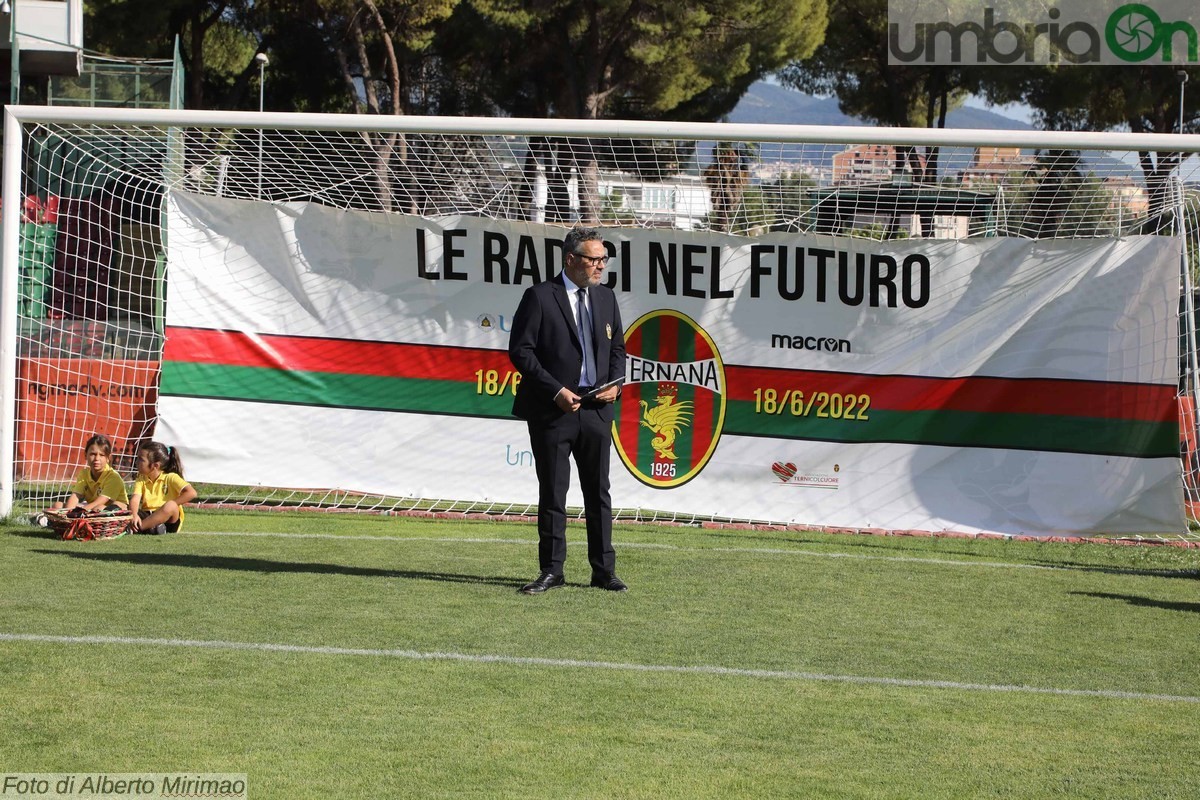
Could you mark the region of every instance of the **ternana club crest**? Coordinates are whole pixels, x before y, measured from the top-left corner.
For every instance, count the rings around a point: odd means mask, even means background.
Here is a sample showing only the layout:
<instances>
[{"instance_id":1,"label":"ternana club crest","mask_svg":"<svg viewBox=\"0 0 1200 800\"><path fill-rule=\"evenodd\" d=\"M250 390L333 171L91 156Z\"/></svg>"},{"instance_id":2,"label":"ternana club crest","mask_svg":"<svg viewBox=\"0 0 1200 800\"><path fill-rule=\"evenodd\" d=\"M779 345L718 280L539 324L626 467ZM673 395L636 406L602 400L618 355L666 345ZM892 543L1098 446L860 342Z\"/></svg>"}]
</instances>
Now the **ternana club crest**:
<instances>
[{"instance_id":1,"label":"ternana club crest","mask_svg":"<svg viewBox=\"0 0 1200 800\"><path fill-rule=\"evenodd\" d=\"M656 488L670 488L687 482L701 472L714 452L721 433L726 408L723 364L712 338L688 316L673 310L658 310L647 313L632 324L626 332L627 368L621 403L617 405L612 434L621 460L637 480Z\"/></svg>"},{"instance_id":2,"label":"ternana club crest","mask_svg":"<svg viewBox=\"0 0 1200 800\"><path fill-rule=\"evenodd\" d=\"M673 447L677 434L689 425L691 402L677 400L677 384L670 382L660 384L656 404L650 408L646 400L639 400L643 410L641 424L656 434L650 444L662 460L677 461Z\"/></svg>"}]
</instances>

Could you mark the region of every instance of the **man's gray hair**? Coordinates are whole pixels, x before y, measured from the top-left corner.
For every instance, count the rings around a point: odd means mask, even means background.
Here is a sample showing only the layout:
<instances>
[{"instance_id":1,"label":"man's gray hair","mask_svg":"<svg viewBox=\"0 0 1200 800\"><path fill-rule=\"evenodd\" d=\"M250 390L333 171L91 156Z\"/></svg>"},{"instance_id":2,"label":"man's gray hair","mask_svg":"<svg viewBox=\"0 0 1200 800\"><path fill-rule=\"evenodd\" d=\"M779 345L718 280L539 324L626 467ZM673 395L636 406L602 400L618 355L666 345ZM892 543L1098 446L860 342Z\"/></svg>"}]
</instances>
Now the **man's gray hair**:
<instances>
[{"instance_id":1,"label":"man's gray hair","mask_svg":"<svg viewBox=\"0 0 1200 800\"><path fill-rule=\"evenodd\" d=\"M564 255L569 254L578 254L580 245L584 242L589 241L597 241L604 242L604 237L601 231L595 228L578 226L570 230L565 237L563 243L563 249Z\"/></svg>"}]
</instances>

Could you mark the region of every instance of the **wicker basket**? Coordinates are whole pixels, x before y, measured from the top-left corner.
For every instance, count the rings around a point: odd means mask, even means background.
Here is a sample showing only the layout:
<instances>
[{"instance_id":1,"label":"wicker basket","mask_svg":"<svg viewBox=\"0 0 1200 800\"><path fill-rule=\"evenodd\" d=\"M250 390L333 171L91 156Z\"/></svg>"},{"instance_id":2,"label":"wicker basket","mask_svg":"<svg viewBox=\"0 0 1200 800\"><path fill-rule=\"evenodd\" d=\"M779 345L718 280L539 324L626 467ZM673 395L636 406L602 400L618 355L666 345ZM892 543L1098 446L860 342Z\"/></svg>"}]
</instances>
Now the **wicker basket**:
<instances>
[{"instance_id":1,"label":"wicker basket","mask_svg":"<svg viewBox=\"0 0 1200 800\"><path fill-rule=\"evenodd\" d=\"M45 514L50 528L60 535L63 540L72 539L86 541L117 538L130 531L131 514L126 511L118 512L100 512L78 517L71 517L63 510L46 510Z\"/></svg>"}]
</instances>

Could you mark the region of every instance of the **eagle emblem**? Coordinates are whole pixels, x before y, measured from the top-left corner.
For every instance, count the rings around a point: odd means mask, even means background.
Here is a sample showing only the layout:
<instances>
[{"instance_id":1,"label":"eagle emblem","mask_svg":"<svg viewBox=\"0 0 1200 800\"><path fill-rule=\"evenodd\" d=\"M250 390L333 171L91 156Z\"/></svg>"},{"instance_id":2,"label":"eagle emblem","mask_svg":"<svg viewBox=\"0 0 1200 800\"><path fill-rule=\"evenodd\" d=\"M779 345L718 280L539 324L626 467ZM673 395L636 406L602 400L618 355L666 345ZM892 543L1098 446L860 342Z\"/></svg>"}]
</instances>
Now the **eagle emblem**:
<instances>
[{"instance_id":1,"label":"eagle emblem","mask_svg":"<svg viewBox=\"0 0 1200 800\"><path fill-rule=\"evenodd\" d=\"M659 388L655 404L652 408L644 399L639 401L642 411L641 425L652 431L655 435L651 441L651 445L661 459L673 461L678 459L672 448L679 431L690 423L692 401L678 401L676 383L662 383Z\"/></svg>"}]
</instances>

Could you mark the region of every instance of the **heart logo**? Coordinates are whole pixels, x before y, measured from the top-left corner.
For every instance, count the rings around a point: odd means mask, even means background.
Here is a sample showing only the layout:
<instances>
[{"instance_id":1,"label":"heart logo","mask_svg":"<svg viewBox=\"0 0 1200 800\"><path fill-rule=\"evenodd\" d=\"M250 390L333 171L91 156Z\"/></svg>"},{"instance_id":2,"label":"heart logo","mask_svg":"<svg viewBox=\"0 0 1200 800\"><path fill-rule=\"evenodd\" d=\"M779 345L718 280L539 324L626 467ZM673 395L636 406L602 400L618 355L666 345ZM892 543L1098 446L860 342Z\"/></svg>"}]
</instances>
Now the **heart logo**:
<instances>
[{"instance_id":1,"label":"heart logo","mask_svg":"<svg viewBox=\"0 0 1200 800\"><path fill-rule=\"evenodd\" d=\"M792 478L796 474L797 470L796 465L790 462L786 463L776 462L772 465L772 470L781 481L786 482Z\"/></svg>"}]
</instances>

